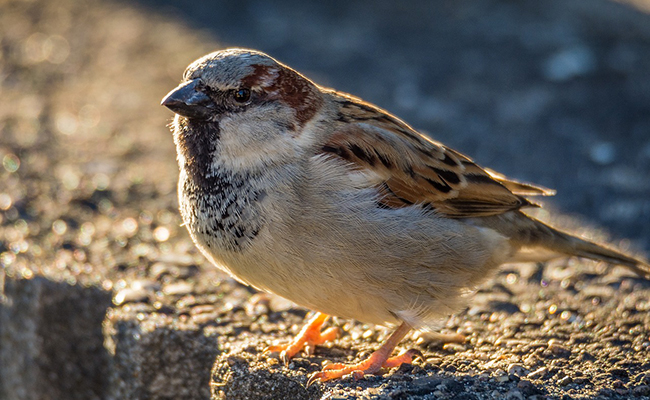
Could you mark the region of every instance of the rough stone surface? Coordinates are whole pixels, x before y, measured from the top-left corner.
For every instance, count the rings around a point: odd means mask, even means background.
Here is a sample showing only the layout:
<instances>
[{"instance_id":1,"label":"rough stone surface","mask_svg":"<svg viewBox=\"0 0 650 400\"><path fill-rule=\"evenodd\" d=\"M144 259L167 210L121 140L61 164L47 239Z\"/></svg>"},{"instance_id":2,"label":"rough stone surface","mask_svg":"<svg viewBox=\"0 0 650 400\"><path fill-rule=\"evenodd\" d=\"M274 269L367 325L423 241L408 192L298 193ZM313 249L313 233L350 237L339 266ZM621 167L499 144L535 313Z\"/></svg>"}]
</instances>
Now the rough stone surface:
<instances>
[{"instance_id":1,"label":"rough stone surface","mask_svg":"<svg viewBox=\"0 0 650 400\"><path fill-rule=\"evenodd\" d=\"M105 375L110 358L103 345L102 324L107 309L111 301L110 294L98 288L51 281L39 276L30 280L9 278L5 280L4 289L5 301L0 309L0 398L13 399L101 399L109 386Z\"/></svg>"},{"instance_id":2,"label":"rough stone surface","mask_svg":"<svg viewBox=\"0 0 650 400\"><path fill-rule=\"evenodd\" d=\"M211 384L213 399L231 399L246 398L264 400L270 400L277 399L280 392L284 398L300 400L317 399L322 397L322 391L317 385L306 386L306 371L318 371L318 365L313 365L308 361L297 360L289 365L295 369L284 368L278 363L274 363L271 367L260 351L246 343L247 348L233 349L233 355L218 357L212 370L212 379ZM297 367L300 371L296 372Z\"/></svg>"},{"instance_id":3,"label":"rough stone surface","mask_svg":"<svg viewBox=\"0 0 650 400\"><path fill-rule=\"evenodd\" d=\"M219 350L218 342L214 337L207 335L199 328L190 324L177 324L160 315L145 316L129 315L129 310L120 310L128 315L121 315L119 311L113 311L105 323L106 346L110 351L113 363L109 377L110 387L107 391L107 398L116 399L145 399L149 398L168 399L209 398L210 369Z\"/></svg>"},{"instance_id":4,"label":"rough stone surface","mask_svg":"<svg viewBox=\"0 0 650 400\"><path fill-rule=\"evenodd\" d=\"M340 338L319 348L313 357L297 357L286 367L263 351L268 344L288 341L300 328L307 313L276 297L262 298L217 271L198 255L178 217L175 190L177 169L171 136L164 124L172 117L158 102L178 82L185 66L200 55L229 45L260 48L323 84L358 95L391 111L446 144L507 175L558 189L557 197L545 200L547 207L574 215L551 220L597 241L613 236L615 246L641 253L650 251L650 7L646 0L621 1L593 0L434 2L349 1L319 2L220 2L140 1L6 0L0 7L0 399L89 399L405 399L650 399L650 284L620 268L568 259L544 265L509 265L478 290L469 307L445 321L442 333L466 335L466 343L444 343L427 335L409 337L399 348L417 347L425 360L358 381L348 379L305 387L309 375L328 362L353 362L369 355L390 334L386 329L347 321L330 321L342 329Z\"/></svg>"}]
</instances>

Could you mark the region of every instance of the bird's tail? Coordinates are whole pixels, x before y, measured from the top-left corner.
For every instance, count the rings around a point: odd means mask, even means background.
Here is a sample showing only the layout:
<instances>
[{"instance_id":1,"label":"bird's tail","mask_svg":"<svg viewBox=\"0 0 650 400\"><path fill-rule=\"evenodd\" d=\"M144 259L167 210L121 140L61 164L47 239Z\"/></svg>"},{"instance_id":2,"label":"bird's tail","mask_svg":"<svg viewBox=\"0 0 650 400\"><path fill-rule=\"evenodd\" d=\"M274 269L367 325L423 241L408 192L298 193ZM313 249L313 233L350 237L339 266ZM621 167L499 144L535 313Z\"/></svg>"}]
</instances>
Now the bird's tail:
<instances>
[{"instance_id":1,"label":"bird's tail","mask_svg":"<svg viewBox=\"0 0 650 400\"><path fill-rule=\"evenodd\" d=\"M650 277L650 265L640 260L617 251L592 242L587 241L574 236L570 236L565 234L567 237L568 254L607 262L613 264L626 266L641 276Z\"/></svg>"},{"instance_id":2,"label":"bird's tail","mask_svg":"<svg viewBox=\"0 0 650 400\"><path fill-rule=\"evenodd\" d=\"M643 277L650 278L650 264L647 262L599 244L583 239L571 234L552 227L536 219L520 214L528 220L515 232L510 232L509 236L521 245L523 249L541 249L539 260L546 259L563 255L582 257L627 267ZM514 260L520 260L524 258L516 255ZM528 255L528 261L535 258ZM535 254L534 250L528 254Z\"/></svg>"}]
</instances>

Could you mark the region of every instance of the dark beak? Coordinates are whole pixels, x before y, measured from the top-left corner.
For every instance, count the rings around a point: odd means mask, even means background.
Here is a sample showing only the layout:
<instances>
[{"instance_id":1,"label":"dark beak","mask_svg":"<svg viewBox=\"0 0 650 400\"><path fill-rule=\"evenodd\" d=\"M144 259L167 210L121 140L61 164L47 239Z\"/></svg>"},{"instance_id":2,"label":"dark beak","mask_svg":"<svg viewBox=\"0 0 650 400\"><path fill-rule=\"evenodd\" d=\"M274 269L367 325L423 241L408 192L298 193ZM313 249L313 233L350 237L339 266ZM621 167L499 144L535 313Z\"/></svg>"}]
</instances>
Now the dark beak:
<instances>
[{"instance_id":1,"label":"dark beak","mask_svg":"<svg viewBox=\"0 0 650 400\"><path fill-rule=\"evenodd\" d=\"M198 90L199 80L195 79L180 85L167 94L162 100L161 105L165 106L175 113L191 119L195 119L206 120L215 114L216 106L212 100L204 93Z\"/></svg>"}]
</instances>

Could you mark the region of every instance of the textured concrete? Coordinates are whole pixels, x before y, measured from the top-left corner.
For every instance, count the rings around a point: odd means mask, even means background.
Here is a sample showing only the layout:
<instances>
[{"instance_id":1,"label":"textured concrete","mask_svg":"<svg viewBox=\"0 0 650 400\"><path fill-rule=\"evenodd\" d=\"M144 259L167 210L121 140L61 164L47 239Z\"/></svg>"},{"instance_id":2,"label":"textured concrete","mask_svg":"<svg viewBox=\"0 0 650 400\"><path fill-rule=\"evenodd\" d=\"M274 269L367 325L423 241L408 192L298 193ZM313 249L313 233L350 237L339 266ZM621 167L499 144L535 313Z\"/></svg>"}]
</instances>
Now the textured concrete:
<instances>
[{"instance_id":1,"label":"textured concrete","mask_svg":"<svg viewBox=\"0 0 650 400\"><path fill-rule=\"evenodd\" d=\"M111 294L96 287L87 287L52 281L42 277L30 279L6 279L4 287L5 300L0 307L0 399L104 399L108 384L106 373L110 358L103 345L102 324L107 309L111 304Z\"/></svg>"}]
</instances>

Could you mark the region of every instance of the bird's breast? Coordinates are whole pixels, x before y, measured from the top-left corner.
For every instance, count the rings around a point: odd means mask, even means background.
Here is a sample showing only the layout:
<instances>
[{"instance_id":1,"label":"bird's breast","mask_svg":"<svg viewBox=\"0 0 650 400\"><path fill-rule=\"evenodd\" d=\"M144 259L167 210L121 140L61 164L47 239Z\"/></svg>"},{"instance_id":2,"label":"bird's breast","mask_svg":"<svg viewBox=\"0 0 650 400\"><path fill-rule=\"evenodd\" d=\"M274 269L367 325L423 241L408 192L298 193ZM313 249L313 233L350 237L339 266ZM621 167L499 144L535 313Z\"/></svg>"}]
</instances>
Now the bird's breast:
<instances>
[{"instance_id":1,"label":"bird's breast","mask_svg":"<svg viewBox=\"0 0 650 400\"><path fill-rule=\"evenodd\" d=\"M194 176L191 172L181 168L179 184L179 198L180 210L184 223L197 244L209 253L223 251L240 252L252 244L263 226L263 219L259 211L258 201L262 196L262 192L252 183L253 177L245 173L238 173L219 168L213 169L199 177Z\"/></svg>"}]
</instances>

